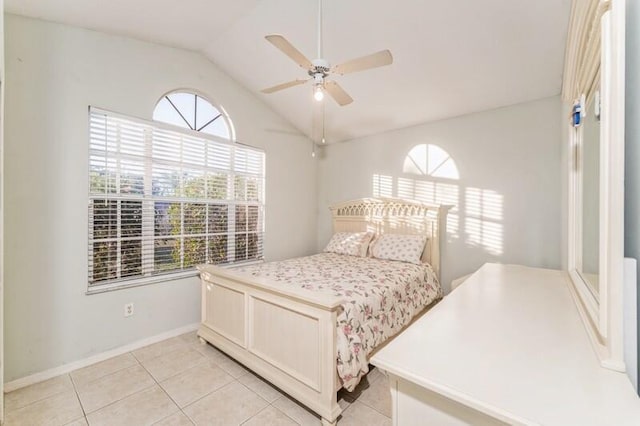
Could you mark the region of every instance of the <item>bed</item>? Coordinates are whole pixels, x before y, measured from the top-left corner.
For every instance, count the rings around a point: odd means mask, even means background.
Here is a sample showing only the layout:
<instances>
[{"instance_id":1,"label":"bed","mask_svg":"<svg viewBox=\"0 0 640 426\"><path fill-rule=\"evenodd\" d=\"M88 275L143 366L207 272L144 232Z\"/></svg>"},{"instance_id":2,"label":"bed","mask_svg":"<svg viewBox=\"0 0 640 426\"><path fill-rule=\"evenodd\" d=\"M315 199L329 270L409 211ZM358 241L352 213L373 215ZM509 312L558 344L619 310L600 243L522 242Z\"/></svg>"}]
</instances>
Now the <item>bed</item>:
<instances>
[{"instance_id":1,"label":"bed","mask_svg":"<svg viewBox=\"0 0 640 426\"><path fill-rule=\"evenodd\" d=\"M405 200L368 197L331 206L334 232L355 232L370 231L378 235L387 233L425 235L428 239L422 255L423 264L418 264L326 253L278 262L271 262L235 269L205 265L199 266L202 280L202 321L197 333L203 342L209 342L277 386L321 416L323 424L334 425L341 411L336 399L339 388L352 389L368 370L368 358L379 346L397 333L428 306L442 296L437 279L440 273L440 242L444 234L448 206L431 205Z\"/></svg>"}]
</instances>

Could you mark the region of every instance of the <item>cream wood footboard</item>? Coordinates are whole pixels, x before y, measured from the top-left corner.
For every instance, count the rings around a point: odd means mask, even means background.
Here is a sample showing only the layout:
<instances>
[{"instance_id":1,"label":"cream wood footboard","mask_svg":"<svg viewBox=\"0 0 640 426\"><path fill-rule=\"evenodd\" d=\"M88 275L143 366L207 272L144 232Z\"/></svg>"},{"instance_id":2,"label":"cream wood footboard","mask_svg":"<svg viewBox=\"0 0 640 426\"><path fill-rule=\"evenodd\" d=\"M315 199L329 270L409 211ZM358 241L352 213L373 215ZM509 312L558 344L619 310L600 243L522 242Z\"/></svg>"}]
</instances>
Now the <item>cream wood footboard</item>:
<instances>
[{"instance_id":1,"label":"cream wood footboard","mask_svg":"<svg viewBox=\"0 0 640 426\"><path fill-rule=\"evenodd\" d=\"M226 269L210 265L199 266L202 280L202 322L198 332L199 337L209 342L272 383L320 415L324 424L334 424L342 411L337 402L336 390L340 388L337 376L336 319L343 299L292 288L284 289L265 280L239 276Z\"/></svg>"}]
</instances>

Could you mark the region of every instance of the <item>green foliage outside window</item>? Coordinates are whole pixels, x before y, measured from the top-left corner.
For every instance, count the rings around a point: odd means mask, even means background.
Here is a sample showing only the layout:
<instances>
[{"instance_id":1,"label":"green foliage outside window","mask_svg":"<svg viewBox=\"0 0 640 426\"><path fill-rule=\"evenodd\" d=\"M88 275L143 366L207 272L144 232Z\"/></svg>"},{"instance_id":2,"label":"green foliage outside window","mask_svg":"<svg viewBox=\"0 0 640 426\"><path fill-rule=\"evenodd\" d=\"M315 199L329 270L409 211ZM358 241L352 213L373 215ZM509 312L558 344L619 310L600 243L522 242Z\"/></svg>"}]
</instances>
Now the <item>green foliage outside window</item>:
<instances>
[{"instance_id":1,"label":"green foliage outside window","mask_svg":"<svg viewBox=\"0 0 640 426\"><path fill-rule=\"evenodd\" d=\"M172 201L154 201L154 269L155 273L187 268L204 263L223 263L229 261L229 219L231 208L235 209L234 258L237 261L255 258L260 252L259 206L241 203L257 200L259 188L257 180L237 175L234 180L234 195L242 202L233 206L228 203L228 176L223 174L181 178L175 174L163 176L162 182L169 182L173 184L163 187L161 192L181 193L182 198L194 199L194 202ZM127 200L94 199L92 203L93 213L93 276L96 281L109 280L142 274L142 241L143 201ZM115 178L105 174L91 173L91 191L105 191L107 187L115 190ZM120 257L120 271L118 275L118 253ZM119 247L117 238L122 238ZM116 221L120 215L120 224Z\"/></svg>"}]
</instances>

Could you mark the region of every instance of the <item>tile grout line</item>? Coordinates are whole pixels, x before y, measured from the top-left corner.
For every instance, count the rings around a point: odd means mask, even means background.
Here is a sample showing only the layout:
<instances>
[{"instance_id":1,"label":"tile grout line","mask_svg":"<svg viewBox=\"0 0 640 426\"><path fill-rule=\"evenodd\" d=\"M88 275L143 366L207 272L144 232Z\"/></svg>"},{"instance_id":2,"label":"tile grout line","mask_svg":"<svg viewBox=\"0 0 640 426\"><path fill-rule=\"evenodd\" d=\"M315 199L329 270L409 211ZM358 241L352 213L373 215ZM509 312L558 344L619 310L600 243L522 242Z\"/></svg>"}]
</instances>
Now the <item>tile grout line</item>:
<instances>
[{"instance_id":1,"label":"tile grout line","mask_svg":"<svg viewBox=\"0 0 640 426\"><path fill-rule=\"evenodd\" d=\"M135 358L134 356L134 361L135 359L136 363L132 365L118 369L102 376L95 379L89 381L82 385L84 387L111 376L121 372L124 370L134 367L141 364ZM72 375L70 374L72 373L80 370L75 370L69 373L68 373L71 379L75 389L77 393L78 391L78 385L76 385Z\"/></svg>"},{"instance_id":2,"label":"tile grout line","mask_svg":"<svg viewBox=\"0 0 640 426\"><path fill-rule=\"evenodd\" d=\"M168 354L172 353L180 349L184 346L184 347L188 347L190 344L184 340L180 340L180 344L176 345L177 347L167 352L160 353L160 354L152 357L144 361L139 359L135 354L135 352L149 347L150 346L157 345L161 343L165 342L169 339L160 341L148 346L146 346L127 353L131 354L135 358L138 363L142 364L142 362L147 362ZM177 339L181 336L176 336L170 339Z\"/></svg>"},{"instance_id":3,"label":"tile grout line","mask_svg":"<svg viewBox=\"0 0 640 426\"><path fill-rule=\"evenodd\" d=\"M370 408L374 410L385 417L391 419L391 418L377 408L371 405L366 402L359 399L361 395L360 394L348 408L346 409L350 408L351 405L357 401ZM379 376L371 382L369 384L371 388L375 382L376 383L384 378L387 378L385 374L381 371L379 371ZM366 377L366 375L362 377ZM367 375L369 374L368 372Z\"/></svg>"},{"instance_id":4,"label":"tile grout line","mask_svg":"<svg viewBox=\"0 0 640 426\"><path fill-rule=\"evenodd\" d=\"M5 416L10 413L16 411L23 409L32 405L63 393L66 391L69 391L69 389L65 390L61 390L52 394L33 401L23 406L19 407L9 410L6 409L6 395L15 392L19 391L20 389L14 391L9 393L3 393L2 395L4 404L5 412ZM65 373L58 376L53 377L42 382L37 383L33 384L35 385L46 382L48 380L50 380L65 376L66 375L70 377L69 373Z\"/></svg>"},{"instance_id":5,"label":"tile grout line","mask_svg":"<svg viewBox=\"0 0 640 426\"><path fill-rule=\"evenodd\" d=\"M155 385L152 384L129 395L124 396L105 405L90 412L85 414L85 418L87 418L87 423L89 423L88 419L88 415L93 414L105 408L113 405L127 398L147 390ZM151 377L155 383L155 379L147 372ZM126 369L120 369L116 373L124 370ZM84 408L80 401L83 411L84 413ZM104 376L105 377L111 376L111 374ZM144 365L143 367L140 363L139 365L144 369ZM126 367L128 368L136 367L134 366ZM94 381L90 382L93 383Z\"/></svg>"},{"instance_id":6,"label":"tile grout line","mask_svg":"<svg viewBox=\"0 0 640 426\"><path fill-rule=\"evenodd\" d=\"M291 397L279 388L275 389L279 391L281 395L270 403L270 407L271 406L293 421L296 425L301 426L301 423L300 423L285 412L273 404L275 404L275 403L283 398L291 398ZM270 383L266 382L270 385L273 386Z\"/></svg>"},{"instance_id":7,"label":"tile grout line","mask_svg":"<svg viewBox=\"0 0 640 426\"><path fill-rule=\"evenodd\" d=\"M87 413L80 397L76 383L71 375L72 371L52 378L53 379L60 377L68 376L75 394L83 414L82 417L86 419L88 414L91 414L99 410L122 400L131 395L127 395L93 411L91 413ZM46 400L57 396L66 392L71 391L71 389L63 390L33 401L28 404L18 408L11 410L11 412L21 410ZM131 366L119 369L89 382L87 382L87 385L115 374L132 367L136 366L131 364ZM147 387L135 393L148 389ZM136 358L137 365L141 365L140 364ZM73 421L80 419L78 416L78 419L74 419Z\"/></svg>"},{"instance_id":8,"label":"tile grout line","mask_svg":"<svg viewBox=\"0 0 640 426\"><path fill-rule=\"evenodd\" d=\"M81 400L74 380L70 373L69 372L69 377L73 387L74 391L82 412L85 419L87 414Z\"/></svg>"},{"instance_id":9,"label":"tile grout line","mask_svg":"<svg viewBox=\"0 0 640 426\"><path fill-rule=\"evenodd\" d=\"M219 391L231 385L235 382L267 403L267 405L257 413L241 423L241 425L247 422L265 409L273 405L271 403L261 396L254 391L249 388L237 379L232 377L234 379L226 384L198 398L183 407L186 408ZM179 408L187 417L191 421L195 424L195 421L185 412L183 408ZM281 398L279 396L276 400Z\"/></svg>"},{"instance_id":10,"label":"tile grout line","mask_svg":"<svg viewBox=\"0 0 640 426\"><path fill-rule=\"evenodd\" d=\"M266 384L270 386L280 393L280 396L279 396L271 402L267 401L269 405L264 408L241 424L242 425L248 422L252 419L271 406L286 417L293 421L296 425L301 426L302 424L292 417L287 413L278 407L273 405L278 401L284 398L288 399L311 414L319 420L317 421L321 421L321 417L316 413L311 411L305 406L282 390L264 379L256 373L249 369L249 374L253 374L257 377L263 380ZM339 417L351 407L354 403L349 403L349 405L344 409ZM238 377L236 381L248 388L244 383L240 382Z\"/></svg>"},{"instance_id":11,"label":"tile grout line","mask_svg":"<svg viewBox=\"0 0 640 426\"><path fill-rule=\"evenodd\" d=\"M83 413L83 418L86 420L87 424L89 423L87 417L88 415L100 410L101 409L120 401L131 395L125 396L112 402L89 413L87 413L81 399L79 395L77 384L73 378L72 373L83 369L89 367L99 364L99 362L77 370L76 369L66 374L69 376L71 382L78 401L80 405L81 409ZM90 381L84 385L89 385L93 383L118 373L129 368L135 367L137 365L141 365L140 363L130 351L128 354L131 354L136 364L130 366L118 369L105 375ZM116 358L116 356L100 362L102 362L106 361L110 359ZM149 388L145 388L135 393L148 389ZM49 397L42 399L42 400L50 398Z\"/></svg>"},{"instance_id":12,"label":"tile grout line","mask_svg":"<svg viewBox=\"0 0 640 426\"><path fill-rule=\"evenodd\" d=\"M200 352L195 349L193 351L201 355L204 359L197 362L192 366L186 369L173 374L167 377L162 379L161 381L165 381L185 372L189 370L207 362L212 362L212 360L206 355ZM153 375L143 364L143 361L138 361L139 363L156 382L159 386L160 384ZM145 361L144 362L148 362L166 355L171 354L178 350L174 350L160 355ZM225 370L221 368L218 364L214 365L226 372ZM189 348L188 344L184 347L190 350L193 348Z\"/></svg>"},{"instance_id":13,"label":"tile grout line","mask_svg":"<svg viewBox=\"0 0 640 426\"><path fill-rule=\"evenodd\" d=\"M178 412L182 412L189 420L193 425L193 422L189 416L187 416L181 408L165 390L157 380L144 365L142 360L141 360L135 355L134 350L126 353L130 354L135 361L151 378L153 380L154 384L144 388L130 395L125 396L102 407L93 411L91 414L121 401L126 398L147 390L156 385L159 387L176 406L179 410L159 420L156 423L157 423L173 415ZM172 353L184 347L188 347L189 343L181 339L182 344L177 345L178 347L165 353L160 354L145 361L150 361L164 355ZM128 368L135 366L135 365L118 370L117 371L104 376L101 378L107 377L112 374L114 374ZM102 378L88 382L91 383ZM167 340L154 343L157 344ZM168 379L174 376L172 376L165 378ZM84 413L84 407L81 406ZM87 417L85 413L85 420ZM173 338L179 337L178 335Z\"/></svg>"},{"instance_id":14,"label":"tile grout line","mask_svg":"<svg viewBox=\"0 0 640 426\"><path fill-rule=\"evenodd\" d=\"M91 412L86 414L85 418L86 417L104 409L105 408L113 405L127 398L137 394L148 390L154 386L153 384L149 386L144 388L137 391L132 394L124 396L118 399L113 401L106 405L102 407L98 408Z\"/></svg>"},{"instance_id":15,"label":"tile grout line","mask_svg":"<svg viewBox=\"0 0 640 426\"><path fill-rule=\"evenodd\" d=\"M66 373L59 376L53 378L68 376L72 384L73 389L69 389L58 392L55 393L43 398L41 398L26 405L12 410L9 412L5 413L5 421L7 415L17 411L26 409L31 406L35 404L40 403L47 400L58 396L67 392L73 391L80 406L82 413L80 417L73 419L69 422L65 423L65 425L69 424L81 419L86 419L83 408L76 390L72 379L69 373Z\"/></svg>"},{"instance_id":16,"label":"tile grout line","mask_svg":"<svg viewBox=\"0 0 640 426\"><path fill-rule=\"evenodd\" d=\"M154 424L180 413L192 424L196 424L194 420L186 413L185 409L236 382L245 389L268 404L262 409L241 423L243 425L256 417L265 410L271 407L298 425L302 424L275 404L283 398L287 398L299 406L312 414L319 420L318 415L314 413L274 385L263 379L257 374L212 345L223 357L222 362L205 351L200 351L200 345L196 345L189 340L183 338L184 334L170 339L182 339L177 341L175 346L171 345L168 352L159 354L145 361L146 362L171 354L182 349L200 354L203 358L187 369L171 375L161 380L164 382L174 377L204 364L208 364L214 368L218 368L232 379L230 382L213 390L182 407L168 393L157 378L152 374L138 357L131 351L124 354L115 356L102 362L125 355L130 355L134 362L130 365L116 370L87 382L81 386L89 385L133 367L140 366L152 379L152 384L129 395L124 396L104 406L87 413L79 394L79 385L71 374L98 364L100 362L57 376L59 378L67 375L82 412L83 416L72 421L77 421L83 419L89 424L87 416L113 405L129 397L148 390L157 385L161 390L177 408L176 411L158 420ZM261 380L280 394L271 402L239 380L250 374ZM350 402L345 399L348 404L341 414L340 419L351 409L356 402L361 402L363 406L373 410L390 421L391 418L379 410L372 404L360 400L361 392ZM243 368L244 372L236 378L221 366L227 361L232 362ZM26 408L32 405L57 396L72 389L64 389L11 411L11 412ZM385 386L377 383L387 376L380 369L374 380L369 383L368 389L375 384ZM364 377L368 376L377 367L373 367ZM158 344L167 340L154 343Z\"/></svg>"},{"instance_id":17,"label":"tile grout line","mask_svg":"<svg viewBox=\"0 0 640 426\"><path fill-rule=\"evenodd\" d=\"M183 409L179 407L180 412L184 415L191 424L194 425L196 424L191 418Z\"/></svg>"},{"instance_id":18,"label":"tile grout line","mask_svg":"<svg viewBox=\"0 0 640 426\"><path fill-rule=\"evenodd\" d=\"M240 424L242 425L246 423L268 408L272 407L299 426L301 425L300 423L276 406L274 404L281 399L287 397L287 394L279 388L266 381L265 382L279 392L281 394L277 398L270 402L268 401L256 392L240 381L240 377L244 377L248 374L252 374L257 377L261 377L258 374L241 364L240 365L248 371L246 373L237 377L234 377L220 365L217 360L213 359L205 353L198 351L210 361L214 363L215 367L220 369L230 376L233 380L225 385L218 388L201 397L194 400L180 409L190 421L194 422L185 411L184 413L184 409L192 405L214 393L225 388L235 382L244 387L265 401L267 404L264 408ZM220 351L226 358L225 361L229 360L238 363L234 359L230 357L224 352ZM215 346L213 348L219 351Z\"/></svg>"},{"instance_id":19,"label":"tile grout line","mask_svg":"<svg viewBox=\"0 0 640 426\"><path fill-rule=\"evenodd\" d=\"M241 423L241 426L247 423L264 411L271 407L281 413L286 417L293 421L296 425L300 426L301 424L299 423L277 407L272 404L274 403L269 403L269 404L257 413L252 416L248 419ZM276 400L280 399L281 398L277 398Z\"/></svg>"},{"instance_id":20,"label":"tile grout line","mask_svg":"<svg viewBox=\"0 0 640 426\"><path fill-rule=\"evenodd\" d=\"M223 389L227 387L235 382L237 382L241 384L237 379L233 379L233 380L226 384L210 392L203 396L199 397L186 405L185 405L184 409L196 403L214 393Z\"/></svg>"},{"instance_id":21,"label":"tile grout line","mask_svg":"<svg viewBox=\"0 0 640 426\"><path fill-rule=\"evenodd\" d=\"M128 397L147 390L155 385L153 384L129 395L124 396L102 407L98 408L91 412L87 413L81 399L80 398L76 384L71 375L74 372L100 363L117 357L117 356L98 362L89 366L78 369L46 380L49 380L66 376L67 376L72 385L72 389L64 389L42 398L33 401L21 407L11 410L11 412L27 408L35 404L57 396L66 392L73 391L79 404L83 414L82 418L83 418L88 422L87 416L123 400ZM191 419L169 395L155 378L135 355L133 351L125 353L131 355L135 362L135 364L122 368L90 381L86 383L87 385L115 374L138 365L141 366L158 386L170 399L185 416L193 423ZM148 361L173 352L183 347L189 348L190 343L182 340L178 348L149 359ZM192 368L207 361L213 362L211 358L193 348L197 352L205 358L205 359L192 367ZM234 381L238 380L232 376L216 364L216 368L219 368L231 377ZM178 373L164 379L166 380L180 373ZM6 394L2 394L3 398L6 398ZM78 419L74 419L73 421L81 419L78 416ZM216 391L213 391L208 394Z\"/></svg>"},{"instance_id":22,"label":"tile grout line","mask_svg":"<svg viewBox=\"0 0 640 426\"><path fill-rule=\"evenodd\" d=\"M164 356L170 354L177 351L177 350L182 349L179 347L165 353L162 353L145 360L144 361L138 358L134 353L135 352L129 352L136 360L137 362L141 364L144 362L148 362L156 359L162 356Z\"/></svg>"},{"instance_id":23,"label":"tile grout line","mask_svg":"<svg viewBox=\"0 0 640 426\"><path fill-rule=\"evenodd\" d=\"M185 415L190 422L195 425L194 421L183 409L218 391L235 382L244 385L225 370L214 360L210 357L194 348L190 348L201 355L205 358L193 366L185 370L168 377L163 380L163 382L194 368L200 365L208 362L213 364L214 368L218 368L226 374L230 376L233 380L226 384L198 398L182 407L173 399L158 381L147 369L142 363L142 361L139 361L141 366L143 367L156 383L158 386L178 408L178 411ZM172 414L155 422L157 423L175 414L174 412ZM189 348L191 343L184 341L185 347ZM167 354L163 354L156 357L149 359L151 360ZM175 351L171 351L166 353L171 353Z\"/></svg>"},{"instance_id":24,"label":"tile grout line","mask_svg":"<svg viewBox=\"0 0 640 426\"><path fill-rule=\"evenodd\" d=\"M182 412L189 420L193 424L195 424L189 416L184 412L180 406L168 393L162 386L158 381L148 370L140 361L140 364L142 367L152 379L158 387L174 404L178 409L178 411L170 414L164 417L153 423L153 425L177 413L178 412ZM168 378L164 380L168 380Z\"/></svg>"},{"instance_id":25,"label":"tile grout line","mask_svg":"<svg viewBox=\"0 0 640 426\"><path fill-rule=\"evenodd\" d=\"M190 402L183 407L181 407L176 403L179 409L189 420L192 424L196 424L194 420L183 410L186 408L217 391L222 389L235 381L239 380L235 379L219 367L216 364L214 368L218 368L226 374L230 376L233 379L228 383L215 389L201 397L198 398ZM190 368L194 368L198 365ZM159 384L161 388L163 386ZM184 371L188 371L188 369ZM207 360L211 361L210 359Z\"/></svg>"},{"instance_id":26,"label":"tile grout line","mask_svg":"<svg viewBox=\"0 0 640 426\"><path fill-rule=\"evenodd\" d=\"M233 380L225 385L218 388L191 402L184 407L185 408L218 391L230 385L235 382L242 386L262 399L268 404L265 408L274 404L267 401L238 380L242 375L237 378L234 377L226 371L210 357L195 349L195 351L201 354L205 359L193 366L183 371L166 378L163 381L167 380L206 362L210 362L213 363L215 368L219 368L224 372L230 376ZM147 372L154 382L171 401L175 404L179 410L157 421L159 422L179 412L185 415L190 422L195 424L193 420L184 410L167 392L162 386L160 382L150 372L142 362L131 351L130 353L141 367ZM94 412L120 401L131 395L128 395L94 411ZM181 348L177 348L174 350L157 356L146 361L149 361L159 357L176 351ZM148 389L155 385L152 385L133 394L134 395ZM185 346L188 347L189 343L185 341ZM249 369L246 374L250 374L252 373ZM275 402L283 396L281 396L273 401ZM248 419L247 421L256 416L255 415ZM103 376L104 378L111 374ZM275 408L282 412L276 406ZM122 371L123 369L117 370ZM296 423L295 420L291 419ZM290 417L283 412L288 417Z\"/></svg>"},{"instance_id":27,"label":"tile grout line","mask_svg":"<svg viewBox=\"0 0 640 426\"><path fill-rule=\"evenodd\" d=\"M282 410L278 408L279 407L273 405L273 403L272 402L271 406L280 412L286 417L290 419L296 424L299 426L301 426L301 423L300 423L294 419ZM278 400L286 396L282 395L281 397L277 398L274 402L274 403Z\"/></svg>"},{"instance_id":28,"label":"tile grout line","mask_svg":"<svg viewBox=\"0 0 640 426\"><path fill-rule=\"evenodd\" d=\"M242 386L250 392L254 394L259 398L266 402L267 404L264 408L260 410L255 414L247 419L239 425L243 425L261 412L268 408L268 407L272 405L272 404L256 392L251 389L243 383L241 382L237 379L234 380L239 383L238 384ZM251 373L248 374L256 374L251 370L247 370Z\"/></svg>"},{"instance_id":29,"label":"tile grout line","mask_svg":"<svg viewBox=\"0 0 640 426\"><path fill-rule=\"evenodd\" d=\"M85 417L96 412L123 400L131 396L144 391L152 387L154 385L150 385L137 391L131 394L123 396L101 407L97 408L87 414L82 403L82 401L79 397L78 391L76 389L76 393L78 396L83 412L85 412ZM90 384L102 379L118 373L127 369L130 368L136 367L136 364L131 366L127 367L106 375L96 380L94 380L86 384ZM144 366L138 363L138 365L144 369ZM148 373L153 380L155 378Z\"/></svg>"},{"instance_id":30,"label":"tile grout line","mask_svg":"<svg viewBox=\"0 0 640 426\"><path fill-rule=\"evenodd\" d=\"M379 410L363 401L359 401L357 400L353 402L359 402L367 407L371 408L372 409L386 418L389 418L390 420L390 417L383 413ZM350 408L350 406L346 408ZM345 410L346 412L346 409Z\"/></svg>"},{"instance_id":31,"label":"tile grout line","mask_svg":"<svg viewBox=\"0 0 640 426\"><path fill-rule=\"evenodd\" d=\"M235 382L240 382L236 379L233 379L233 380L226 384L210 392L205 395L198 398L186 405L185 406L184 408L180 408L180 409L190 421L192 423L195 425L197 423L183 410L216 392L221 390Z\"/></svg>"}]
</instances>

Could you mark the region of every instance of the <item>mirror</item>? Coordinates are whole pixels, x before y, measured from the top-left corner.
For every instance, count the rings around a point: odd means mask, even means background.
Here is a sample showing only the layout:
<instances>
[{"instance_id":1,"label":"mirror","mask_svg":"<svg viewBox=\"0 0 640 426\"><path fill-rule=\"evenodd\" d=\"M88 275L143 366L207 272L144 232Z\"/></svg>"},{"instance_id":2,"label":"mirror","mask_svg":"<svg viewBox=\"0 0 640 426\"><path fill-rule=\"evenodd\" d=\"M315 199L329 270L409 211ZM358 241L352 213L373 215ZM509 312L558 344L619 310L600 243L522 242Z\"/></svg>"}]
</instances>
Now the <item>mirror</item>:
<instances>
[{"instance_id":1,"label":"mirror","mask_svg":"<svg viewBox=\"0 0 640 426\"><path fill-rule=\"evenodd\" d=\"M567 50L566 71L563 86L563 95L569 115L567 144L568 152L568 174L567 267L577 307L582 316L595 351L604 367L619 371L624 371L622 315L623 311L624 201L624 130L625 108L624 95L625 69L624 65L625 41L625 2L621 0L587 0L573 3ZM576 128L576 112L582 113L580 123Z\"/></svg>"},{"instance_id":2,"label":"mirror","mask_svg":"<svg viewBox=\"0 0 640 426\"><path fill-rule=\"evenodd\" d=\"M582 243L581 264L578 264L578 272L596 298L598 298L599 286L599 245L600 171L600 108L599 83L594 89L592 97L587 103L586 112L581 129L581 162L581 177L580 181L582 197L581 216L581 235Z\"/></svg>"}]
</instances>

